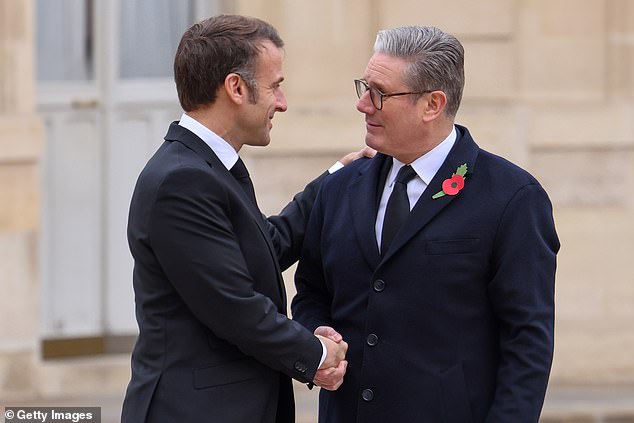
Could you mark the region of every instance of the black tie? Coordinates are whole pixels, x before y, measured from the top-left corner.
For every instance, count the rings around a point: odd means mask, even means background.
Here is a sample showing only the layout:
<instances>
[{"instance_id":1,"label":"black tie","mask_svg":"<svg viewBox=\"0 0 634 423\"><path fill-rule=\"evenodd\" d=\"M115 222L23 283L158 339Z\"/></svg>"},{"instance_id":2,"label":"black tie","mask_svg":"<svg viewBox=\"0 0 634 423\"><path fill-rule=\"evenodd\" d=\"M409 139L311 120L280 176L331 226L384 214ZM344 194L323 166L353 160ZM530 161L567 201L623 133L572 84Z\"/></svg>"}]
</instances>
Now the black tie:
<instances>
[{"instance_id":1,"label":"black tie","mask_svg":"<svg viewBox=\"0 0 634 423\"><path fill-rule=\"evenodd\" d=\"M383 224L381 240L381 254L385 254L389 246L399 229L406 219L410 212L409 201L407 193L407 184L416 174L415 170L410 165L405 165L399 171L396 178L393 189L388 201Z\"/></svg>"},{"instance_id":2,"label":"black tie","mask_svg":"<svg viewBox=\"0 0 634 423\"><path fill-rule=\"evenodd\" d=\"M257 204L253 185L251 180L247 169L240 157L238 160L230 170L230 172L234 177L246 193L253 203L257 208Z\"/></svg>"}]
</instances>

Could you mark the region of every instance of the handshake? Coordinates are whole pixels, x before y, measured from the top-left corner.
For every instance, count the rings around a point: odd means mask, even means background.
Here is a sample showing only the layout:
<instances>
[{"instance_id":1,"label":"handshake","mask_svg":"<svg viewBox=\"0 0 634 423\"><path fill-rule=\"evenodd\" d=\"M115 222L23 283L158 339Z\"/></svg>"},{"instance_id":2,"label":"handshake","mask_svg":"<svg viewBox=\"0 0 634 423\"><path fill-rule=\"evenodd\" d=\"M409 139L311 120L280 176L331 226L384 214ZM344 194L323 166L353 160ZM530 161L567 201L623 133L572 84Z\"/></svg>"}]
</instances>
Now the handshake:
<instances>
[{"instance_id":1,"label":"handshake","mask_svg":"<svg viewBox=\"0 0 634 423\"><path fill-rule=\"evenodd\" d=\"M345 356L349 345L345 342L340 334L332 328L327 326L321 326L314 330L315 335L326 346L327 352L326 358L317 371L313 381L316 385L331 391L337 390L343 382L343 378L345 374L347 366L347 362Z\"/></svg>"}]
</instances>

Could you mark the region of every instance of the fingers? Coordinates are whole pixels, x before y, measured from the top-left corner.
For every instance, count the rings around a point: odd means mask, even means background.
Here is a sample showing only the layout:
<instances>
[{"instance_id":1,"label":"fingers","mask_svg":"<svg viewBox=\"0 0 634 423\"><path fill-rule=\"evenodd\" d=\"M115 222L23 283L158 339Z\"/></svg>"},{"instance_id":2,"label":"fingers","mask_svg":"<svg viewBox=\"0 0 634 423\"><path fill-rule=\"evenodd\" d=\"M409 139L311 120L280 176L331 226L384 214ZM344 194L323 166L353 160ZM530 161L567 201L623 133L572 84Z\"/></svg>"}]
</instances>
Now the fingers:
<instances>
[{"instance_id":1,"label":"fingers","mask_svg":"<svg viewBox=\"0 0 634 423\"><path fill-rule=\"evenodd\" d=\"M330 391L334 391L338 389L341 385L347 368L347 361L342 360L337 367L332 367L326 369L318 370L314 378L313 382L318 386Z\"/></svg>"},{"instance_id":2,"label":"fingers","mask_svg":"<svg viewBox=\"0 0 634 423\"><path fill-rule=\"evenodd\" d=\"M339 342L343 339L341 335L334 329L332 327L326 326L319 326L319 327L315 329L314 334L316 335L320 335L330 339L335 342Z\"/></svg>"},{"instance_id":3,"label":"fingers","mask_svg":"<svg viewBox=\"0 0 634 423\"><path fill-rule=\"evenodd\" d=\"M370 158L374 157L377 153L377 151L372 148L368 146L366 146L366 147L359 151L360 156L356 158L365 157Z\"/></svg>"},{"instance_id":4,"label":"fingers","mask_svg":"<svg viewBox=\"0 0 634 423\"><path fill-rule=\"evenodd\" d=\"M345 155L345 156L338 160L341 163L345 166L351 163L356 159L358 158L357 156L357 152L352 152Z\"/></svg>"},{"instance_id":5,"label":"fingers","mask_svg":"<svg viewBox=\"0 0 634 423\"><path fill-rule=\"evenodd\" d=\"M339 160L343 165L347 165L360 158L364 157L371 158L375 156L377 151L367 146L362 149L358 151L349 153L343 157Z\"/></svg>"},{"instance_id":6,"label":"fingers","mask_svg":"<svg viewBox=\"0 0 634 423\"><path fill-rule=\"evenodd\" d=\"M319 326L313 333L323 342L327 349L327 353L325 361L316 373L313 382L317 385L328 390L333 391L339 388L343 382L343 378L347 368L347 363L345 356L349 345L344 341L342 335L338 333L335 329L329 326Z\"/></svg>"},{"instance_id":7,"label":"fingers","mask_svg":"<svg viewBox=\"0 0 634 423\"><path fill-rule=\"evenodd\" d=\"M345 341L335 342L330 339L325 337L321 335L316 335L324 344L327 350L326 360L321 365L320 369L324 369L330 367L334 367L338 366L341 361L345 359L345 355L347 351L348 345Z\"/></svg>"}]
</instances>

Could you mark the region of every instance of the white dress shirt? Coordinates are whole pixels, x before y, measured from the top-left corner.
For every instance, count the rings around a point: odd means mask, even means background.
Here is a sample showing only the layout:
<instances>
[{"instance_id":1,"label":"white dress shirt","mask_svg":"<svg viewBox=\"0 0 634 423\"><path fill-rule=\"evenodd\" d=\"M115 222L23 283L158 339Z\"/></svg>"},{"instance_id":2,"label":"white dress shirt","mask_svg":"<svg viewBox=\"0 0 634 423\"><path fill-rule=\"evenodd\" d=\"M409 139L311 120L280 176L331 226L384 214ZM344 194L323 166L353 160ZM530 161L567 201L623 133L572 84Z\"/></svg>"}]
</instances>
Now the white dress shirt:
<instances>
[{"instance_id":1,"label":"white dress shirt","mask_svg":"<svg viewBox=\"0 0 634 423\"><path fill-rule=\"evenodd\" d=\"M230 170L235 164L239 158L238 154L234 148L226 141L196 120L185 113L183 113L179 122L179 125L191 131L206 143L216 155L227 169Z\"/></svg>"},{"instance_id":2,"label":"white dress shirt","mask_svg":"<svg viewBox=\"0 0 634 423\"><path fill-rule=\"evenodd\" d=\"M410 164L416 172L416 176L409 181L407 185L407 192L411 211L447 157L457 138L457 133L454 127L448 137L432 150L420 157ZM398 172L405 164L393 158L392 167L387 177L379 205L375 227L377 243L380 250L382 229L387 203L393 189Z\"/></svg>"}]
</instances>

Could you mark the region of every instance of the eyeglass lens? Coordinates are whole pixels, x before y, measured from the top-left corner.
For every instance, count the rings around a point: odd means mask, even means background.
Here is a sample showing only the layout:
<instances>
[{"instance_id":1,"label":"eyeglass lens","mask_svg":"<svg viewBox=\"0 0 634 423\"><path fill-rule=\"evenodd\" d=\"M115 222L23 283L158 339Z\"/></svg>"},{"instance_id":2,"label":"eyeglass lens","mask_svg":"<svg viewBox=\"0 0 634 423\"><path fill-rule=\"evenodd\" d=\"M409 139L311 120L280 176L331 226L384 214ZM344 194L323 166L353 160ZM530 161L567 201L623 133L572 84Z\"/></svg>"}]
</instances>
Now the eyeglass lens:
<instances>
[{"instance_id":1,"label":"eyeglass lens","mask_svg":"<svg viewBox=\"0 0 634 423\"><path fill-rule=\"evenodd\" d=\"M382 95L374 90L362 80L355 80L355 85L356 91L358 98L361 98L366 91L370 91L370 98L372 103L376 109L380 110L382 106Z\"/></svg>"}]
</instances>

